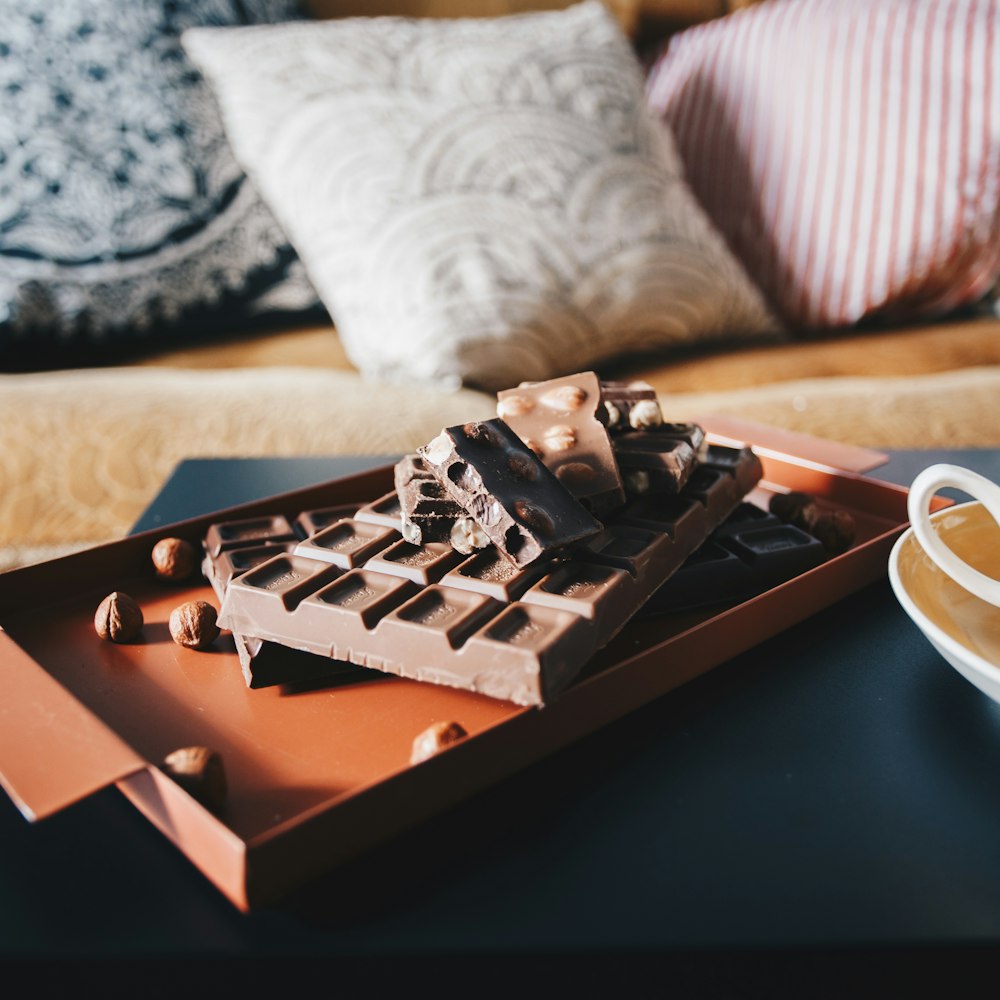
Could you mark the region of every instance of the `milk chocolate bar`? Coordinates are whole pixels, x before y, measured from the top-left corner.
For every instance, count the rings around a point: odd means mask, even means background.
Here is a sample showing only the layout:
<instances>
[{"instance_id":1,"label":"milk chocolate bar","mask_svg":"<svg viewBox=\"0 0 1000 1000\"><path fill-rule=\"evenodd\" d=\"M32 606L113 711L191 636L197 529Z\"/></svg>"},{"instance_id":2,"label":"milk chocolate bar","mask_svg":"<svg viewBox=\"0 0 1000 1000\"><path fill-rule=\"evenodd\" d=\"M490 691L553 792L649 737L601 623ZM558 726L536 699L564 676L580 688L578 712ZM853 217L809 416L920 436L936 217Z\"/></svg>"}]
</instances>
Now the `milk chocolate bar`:
<instances>
[{"instance_id":1,"label":"milk chocolate bar","mask_svg":"<svg viewBox=\"0 0 1000 1000\"><path fill-rule=\"evenodd\" d=\"M601 525L503 420L496 418L447 428L428 444L418 449L420 456L456 502L471 516L496 547L517 566L523 568L537 559L551 555L600 531Z\"/></svg>"},{"instance_id":2,"label":"milk chocolate bar","mask_svg":"<svg viewBox=\"0 0 1000 1000\"><path fill-rule=\"evenodd\" d=\"M364 529L382 527L353 517L335 523L344 544L336 551L352 553L351 561L319 557L315 537L279 553L229 582L219 619L222 627L323 657L344 660L390 674L466 689L523 705L539 705L553 699L572 682L588 659L611 639L760 481L761 465L750 449L714 448L679 495L646 496L625 505L598 531L557 554L517 567L492 545L466 558L442 541L413 545L396 533L376 537Z\"/></svg>"},{"instance_id":3,"label":"milk chocolate bar","mask_svg":"<svg viewBox=\"0 0 1000 1000\"><path fill-rule=\"evenodd\" d=\"M663 416L654 387L643 381L602 381L600 385L605 422L611 434L623 433L633 430L646 430L663 424Z\"/></svg>"},{"instance_id":4,"label":"milk chocolate bar","mask_svg":"<svg viewBox=\"0 0 1000 1000\"><path fill-rule=\"evenodd\" d=\"M585 372L538 383L522 383L519 387L498 393L497 414L543 462L581 503L599 517L625 501L623 485L605 424L600 382L595 372Z\"/></svg>"},{"instance_id":5,"label":"milk chocolate bar","mask_svg":"<svg viewBox=\"0 0 1000 1000\"><path fill-rule=\"evenodd\" d=\"M324 529L337 521L355 513L357 505L340 505L333 507L303 512L292 522L281 516L241 519L213 524L206 533L202 571L222 605L230 580L281 553L292 551L299 541ZM359 674L363 671L356 665L314 656L237 632L232 636L247 687L253 688Z\"/></svg>"},{"instance_id":6,"label":"milk chocolate bar","mask_svg":"<svg viewBox=\"0 0 1000 1000\"><path fill-rule=\"evenodd\" d=\"M823 544L808 533L749 502L744 502L731 515L661 588L655 592L640 611L641 616L670 613L717 605L739 603L766 591L821 564L828 557Z\"/></svg>"}]
</instances>

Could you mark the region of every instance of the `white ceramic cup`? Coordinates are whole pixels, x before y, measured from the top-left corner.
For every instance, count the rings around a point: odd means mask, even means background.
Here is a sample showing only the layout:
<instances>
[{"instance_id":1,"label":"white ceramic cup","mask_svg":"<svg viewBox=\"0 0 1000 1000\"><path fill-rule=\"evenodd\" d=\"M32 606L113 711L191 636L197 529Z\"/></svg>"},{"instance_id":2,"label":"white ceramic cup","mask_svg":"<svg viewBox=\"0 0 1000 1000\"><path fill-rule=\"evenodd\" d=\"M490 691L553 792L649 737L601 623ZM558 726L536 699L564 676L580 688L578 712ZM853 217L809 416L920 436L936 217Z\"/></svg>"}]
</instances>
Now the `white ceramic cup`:
<instances>
[{"instance_id":1,"label":"white ceramic cup","mask_svg":"<svg viewBox=\"0 0 1000 1000\"><path fill-rule=\"evenodd\" d=\"M930 510L931 499L938 490L948 488L960 490L981 502L996 522L1000 532L1000 486L972 471L956 465L938 464L925 469L913 480L908 497L908 516L915 535L922 548L939 569L966 590L985 601L1000 608L1000 580L988 576L963 561L944 543L931 525ZM995 568L1000 576L1000 565Z\"/></svg>"}]
</instances>

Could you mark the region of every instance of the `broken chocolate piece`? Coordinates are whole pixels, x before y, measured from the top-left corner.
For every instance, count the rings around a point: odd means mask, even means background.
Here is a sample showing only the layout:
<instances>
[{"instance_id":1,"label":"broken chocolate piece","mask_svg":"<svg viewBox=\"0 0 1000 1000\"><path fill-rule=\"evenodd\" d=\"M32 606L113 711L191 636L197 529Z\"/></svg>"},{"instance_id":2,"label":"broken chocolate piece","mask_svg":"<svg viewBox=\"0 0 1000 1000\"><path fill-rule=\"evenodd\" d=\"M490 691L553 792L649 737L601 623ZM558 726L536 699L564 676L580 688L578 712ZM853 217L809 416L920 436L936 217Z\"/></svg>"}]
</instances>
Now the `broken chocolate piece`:
<instances>
[{"instance_id":1,"label":"broken chocolate piece","mask_svg":"<svg viewBox=\"0 0 1000 1000\"><path fill-rule=\"evenodd\" d=\"M604 418L610 433L617 434L635 430L646 430L663 424L663 418L656 392L651 385L643 381L601 381L600 386Z\"/></svg>"},{"instance_id":2,"label":"broken chocolate piece","mask_svg":"<svg viewBox=\"0 0 1000 1000\"><path fill-rule=\"evenodd\" d=\"M406 455L394 466L394 482L399 505L403 536L410 542L418 545L425 541L449 541L457 520L466 516L465 511L448 493L418 454Z\"/></svg>"},{"instance_id":3,"label":"broken chocolate piece","mask_svg":"<svg viewBox=\"0 0 1000 1000\"><path fill-rule=\"evenodd\" d=\"M524 567L538 559L554 554L599 532L601 526L558 479L503 420L496 418L447 428L427 445L418 449L420 456L455 501L473 518L494 545L518 567Z\"/></svg>"},{"instance_id":4,"label":"broken chocolate piece","mask_svg":"<svg viewBox=\"0 0 1000 1000\"><path fill-rule=\"evenodd\" d=\"M625 498L622 482L603 417L603 406L599 378L592 371L537 383L523 383L517 388L498 393L497 413L534 452L578 500L599 516L621 505Z\"/></svg>"},{"instance_id":5,"label":"broken chocolate piece","mask_svg":"<svg viewBox=\"0 0 1000 1000\"><path fill-rule=\"evenodd\" d=\"M621 469L626 491L631 497L648 492L661 492L676 493L687 481L704 453L705 432L699 425L691 423L665 423L646 430L624 432L614 437L614 453Z\"/></svg>"}]
</instances>

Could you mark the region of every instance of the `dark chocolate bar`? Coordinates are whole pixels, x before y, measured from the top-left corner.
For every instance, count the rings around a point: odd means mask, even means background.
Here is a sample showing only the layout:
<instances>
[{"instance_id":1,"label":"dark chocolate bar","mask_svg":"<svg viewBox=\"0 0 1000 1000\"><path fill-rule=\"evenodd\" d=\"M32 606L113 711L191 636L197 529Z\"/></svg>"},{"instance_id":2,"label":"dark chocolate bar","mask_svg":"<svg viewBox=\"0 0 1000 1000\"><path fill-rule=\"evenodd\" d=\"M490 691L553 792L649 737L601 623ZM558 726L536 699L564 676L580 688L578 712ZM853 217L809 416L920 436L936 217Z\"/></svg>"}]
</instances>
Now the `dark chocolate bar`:
<instances>
[{"instance_id":1,"label":"dark chocolate bar","mask_svg":"<svg viewBox=\"0 0 1000 1000\"><path fill-rule=\"evenodd\" d=\"M429 443L417 451L452 497L477 523L496 547L519 568L539 559L552 555L599 532L602 526L582 505L505 422L497 418L447 428Z\"/></svg>"},{"instance_id":2,"label":"dark chocolate bar","mask_svg":"<svg viewBox=\"0 0 1000 1000\"><path fill-rule=\"evenodd\" d=\"M806 532L749 502L744 502L685 562L682 567L653 594L640 611L642 617L745 601L821 564L828 557L823 544Z\"/></svg>"},{"instance_id":3,"label":"dark chocolate bar","mask_svg":"<svg viewBox=\"0 0 1000 1000\"><path fill-rule=\"evenodd\" d=\"M604 414L599 378L592 371L538 383L522 383L518 388L499 392L497 414L546 465L577 499L596 515L601 516L624 502L625 494L607 429L602 419Z\"/></svg>"},{"instance_id":4,"label":"dark chocolate bar","mask_svg":"<svg viewBox=\"0 0 1000 1000\"><path fill-rule=\"evenodd\" d=\"M662 413L654 387L643 381L601 381L600 386L605 422L610 433L614 434L623 433L633 430L645 430L661 425L663 421Z\"/></svg>"},{"instance_id":5,"label":"dark chocolate bar","mask_svg":"<svg viewBox=\"0 0 1000 1000\"><path fill-rule=\"evenodd\" d=\"M441 541L415 546L398 535L372 535L365 529L381 527L355 517L336 522L344 542L319 556L316 536L280 553L229 582L219 619L222 627L323 657L345 660L386 673L462 688L524 705L540 705L555 698L576 677L588 659L615 636L648 599L737 507L761 477L761 464L750 449L714 448L679 495L646 496L623 506L600 531L558 554L518 568L492 546L466 558ZM333 561L331 552L350 556Z\"/></svg>"},{"instance_id":6,"label":"dark chocolate bar","mask_svg":"<svg viewBox=\"0 0 1000 1000\"><path fill-rule=\"evenodd\" d=\"M705 450L705 437L703 429L695 423L664 423L644 430L623 432L614 437L614 452L621 470L627 493L632 497L648 492L677 492L687 481L694 471Z\"/></svg>"}]
</instances>

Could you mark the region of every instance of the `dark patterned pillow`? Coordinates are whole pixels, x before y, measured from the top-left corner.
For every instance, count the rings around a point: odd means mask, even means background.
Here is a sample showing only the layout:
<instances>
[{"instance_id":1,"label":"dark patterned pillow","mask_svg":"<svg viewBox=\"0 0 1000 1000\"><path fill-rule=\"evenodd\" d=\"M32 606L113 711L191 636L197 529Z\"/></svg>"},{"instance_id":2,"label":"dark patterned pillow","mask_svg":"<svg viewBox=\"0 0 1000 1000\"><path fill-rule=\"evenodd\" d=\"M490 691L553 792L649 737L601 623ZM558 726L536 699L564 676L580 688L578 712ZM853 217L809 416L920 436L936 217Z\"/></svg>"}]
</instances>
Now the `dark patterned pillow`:
<instances>
[{"instance_id":1,"label":"dark patterned pillow","mask_svg":"<svg viewBox=\"0 0 1000 1000\"><path fill-rule=\"evenodd\" d=\"M26 0L0 0L0 368L37 367L92 361L139 346L241 330L267 319L317 309L316 296L282 230L232 157L211 91L179 46L179 33L190 27L280 22L300 16L294 0Z\"/></svg>"}]
</instances>

